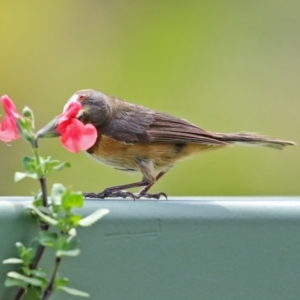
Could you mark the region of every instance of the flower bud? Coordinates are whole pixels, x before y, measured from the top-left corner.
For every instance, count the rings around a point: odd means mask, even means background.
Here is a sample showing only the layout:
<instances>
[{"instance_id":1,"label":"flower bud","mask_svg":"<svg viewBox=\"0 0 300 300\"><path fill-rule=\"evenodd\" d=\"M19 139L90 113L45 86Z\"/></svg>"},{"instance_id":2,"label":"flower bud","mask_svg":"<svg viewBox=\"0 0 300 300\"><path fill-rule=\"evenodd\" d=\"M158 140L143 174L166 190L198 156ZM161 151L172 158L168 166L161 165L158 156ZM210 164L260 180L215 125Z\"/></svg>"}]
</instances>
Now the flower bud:
<instances>
[{"instance_id":1,"label":"flower bud","mask_svg":"<svg viewBox=\"0 0 300 300\"><path fill-rule=\"evenodd\" d=\"M25 106L22 112L23 116L30 121L31 129L34 129L34 116L33 112L29 107Z\"/></svg>"}]
</instances>

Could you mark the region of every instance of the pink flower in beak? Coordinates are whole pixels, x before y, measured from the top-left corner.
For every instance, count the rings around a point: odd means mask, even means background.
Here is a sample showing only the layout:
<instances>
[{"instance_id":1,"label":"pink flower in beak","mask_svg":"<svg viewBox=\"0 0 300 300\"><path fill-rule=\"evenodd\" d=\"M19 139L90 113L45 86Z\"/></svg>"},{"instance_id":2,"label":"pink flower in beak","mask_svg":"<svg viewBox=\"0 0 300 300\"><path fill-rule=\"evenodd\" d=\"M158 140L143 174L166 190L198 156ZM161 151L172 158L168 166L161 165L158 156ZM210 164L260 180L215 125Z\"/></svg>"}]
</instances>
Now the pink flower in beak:
<instances>
[{"instance_id":1,"label":"pink flower in beak","mask_svg":"<svg viewBox=\"0 0 300 300\"><path fill-rule=\"evenodd\" d=\"M91 124L83 124L80 120L76 119L78 114L82 108L82 105L78 102L71 102L66 108L63 113L56 118L38 132L37 137L50 136L60 136L61 142L66 149L72 152L78 153L80 150L84 151L88 149L93 146L96 141L97 137L97 131L95 127Z\"/></svg>"}]
</instances>

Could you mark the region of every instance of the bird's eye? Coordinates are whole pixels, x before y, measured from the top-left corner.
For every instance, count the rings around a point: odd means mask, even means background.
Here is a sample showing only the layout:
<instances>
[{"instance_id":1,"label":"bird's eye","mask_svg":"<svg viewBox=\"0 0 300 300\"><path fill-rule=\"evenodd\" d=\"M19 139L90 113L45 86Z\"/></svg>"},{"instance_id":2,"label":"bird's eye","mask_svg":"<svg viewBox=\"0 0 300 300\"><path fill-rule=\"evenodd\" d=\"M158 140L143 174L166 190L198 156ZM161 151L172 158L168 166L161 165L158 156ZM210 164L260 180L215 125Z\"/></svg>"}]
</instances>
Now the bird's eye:
<instances>
[{"instance_id":1,"label":"bird's eye","mask_svg":"<svg viewBox=\"0 0 300 300\"><path fill-rule=\"evenodd\" d=\"M78 98L79 101L83 101L86 97L86 95L79 95Z\"/></svg>"}]
</instances>

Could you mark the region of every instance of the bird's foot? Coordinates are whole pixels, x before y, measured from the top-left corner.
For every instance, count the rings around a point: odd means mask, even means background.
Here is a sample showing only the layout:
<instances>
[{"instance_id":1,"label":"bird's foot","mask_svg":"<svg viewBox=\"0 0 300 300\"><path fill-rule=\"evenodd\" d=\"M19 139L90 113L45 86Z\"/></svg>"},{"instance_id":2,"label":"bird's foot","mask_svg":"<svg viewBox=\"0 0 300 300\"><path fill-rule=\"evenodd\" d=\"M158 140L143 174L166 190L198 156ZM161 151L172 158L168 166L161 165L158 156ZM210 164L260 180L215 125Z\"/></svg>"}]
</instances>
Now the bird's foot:
<instances>
[{"instance_id":1,"label":"bird's foot","mask_svg":"<svg viewBox=\"0 0 300 300\"><path fill-rule=\"evenodd\" d=\"M137 198L133 193L125 191L119 190L115 190L105 189L103 192L99 193L83 193L83 196L86 198L103 198L101 199L108 198L133 198L131 199L136 200Z\"/></svg>"},{"instance_id":2,"label":"bird's foot","mask_svg":"<svg viewBox=\"0 0 300 300\"><path fill-rule=\"evenodd\" d=\"M166 194L162 192L153 194L150 194L142 191L136 195L136 199L140 199L142 197L149 199L158 199L156 200L160 199L161 196L165 197L167 200L167 196Z\"/></svg>"}]
</instances>

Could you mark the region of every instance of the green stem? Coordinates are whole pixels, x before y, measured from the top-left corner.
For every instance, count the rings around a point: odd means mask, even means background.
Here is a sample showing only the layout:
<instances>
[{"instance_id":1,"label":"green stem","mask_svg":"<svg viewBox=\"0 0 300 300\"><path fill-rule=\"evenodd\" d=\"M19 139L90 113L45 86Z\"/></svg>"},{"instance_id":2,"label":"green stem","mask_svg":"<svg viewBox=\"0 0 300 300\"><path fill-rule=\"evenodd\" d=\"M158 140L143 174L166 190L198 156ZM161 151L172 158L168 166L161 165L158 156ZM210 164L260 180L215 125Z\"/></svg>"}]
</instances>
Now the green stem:
<instances>
[{"instance_id":1,"label":"green stem","mask_svg":"<svg viewBox=\"0 0 300 300\"><path fill-rule=\"evenodd\" d=\"M38 148L33 147L35 148L32 149L37 163L38 169L37 168L42 194L43 204L44 208L48 206L47 196L48 198L47 190L46 179L43 175L43 170L41 166L39 153L38 152ZM40 245L37 250L36 256L35 257L30 267L30 269L36 269L45 249L45 246L41 245ZM18 291L14 299L15 300L21 300L24 295L26 291L27 290L21 287ZM41 221L40 226L41 230L46 231L49 229L49 225Z\"/></svg>"},{"instance_id":2,"label":"green stem","mask_svg":"<svg viewBox=\"0 0 300 300\"><path fill-rule=\"evenodd\" d=\"M32 148L32 150L34 154L36 160L37 166L37 171L39 178L42 178L43 176L43 169L41 165L40 158L38 151L38 148Z\"/></svg>"}]
</instances>

